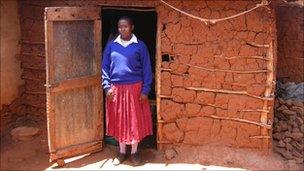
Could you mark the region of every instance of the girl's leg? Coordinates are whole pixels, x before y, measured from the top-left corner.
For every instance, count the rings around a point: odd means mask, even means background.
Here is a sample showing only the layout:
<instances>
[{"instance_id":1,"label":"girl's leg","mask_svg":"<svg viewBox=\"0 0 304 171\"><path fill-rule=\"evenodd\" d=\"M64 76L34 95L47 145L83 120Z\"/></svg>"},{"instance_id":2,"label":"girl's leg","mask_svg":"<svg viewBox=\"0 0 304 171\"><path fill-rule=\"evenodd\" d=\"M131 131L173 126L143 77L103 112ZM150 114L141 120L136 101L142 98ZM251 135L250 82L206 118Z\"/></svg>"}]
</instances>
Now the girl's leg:
<instances>
[{"instance_id":1,"label":"girl's leg","mask_svg":"<svg viewBox=\"0 0 304 171\"><path fill-rule=\"evenodd\" d=\"M125 154L126 154L126 143L120 143L122 142L119 143L120 153Z\"/></svg>"},{"instance_id":2,"label":"girl's leg","mask_svg":"<svg viewBox=\"0 0 304 171\"><path fill-rule=\"evenodd\" d=\"M114 157L113 163L114 165L118 165L122 163L122 162L126 160L126 143L123 143L119 142L119 146L120 150L117 156L116 157L115 159Z\"/></svg>"},{"instance_id":3,"label":"girl's leg","mask_svg":"<svg viewBox=\"0 0 304 171\"><path fill-rule=\"evenodd\" d=\"M133 154L137 152L138 144L138 142L133 142L131 145L131 154Z\"/></svg>"},{"instance_id":4,"label":"girl's leg","mask_svg":"<svg viewBox=\"0 0 304 171\"><path fill-rule=\"evenodd\" d=\"M138 149L138 143L140 142L134 141L133 141L131 145L132 149L131 147L131 160L132 162L135 166L140 165L141 161L139 154L137 151Z\"/></svg>"}]
</instances>

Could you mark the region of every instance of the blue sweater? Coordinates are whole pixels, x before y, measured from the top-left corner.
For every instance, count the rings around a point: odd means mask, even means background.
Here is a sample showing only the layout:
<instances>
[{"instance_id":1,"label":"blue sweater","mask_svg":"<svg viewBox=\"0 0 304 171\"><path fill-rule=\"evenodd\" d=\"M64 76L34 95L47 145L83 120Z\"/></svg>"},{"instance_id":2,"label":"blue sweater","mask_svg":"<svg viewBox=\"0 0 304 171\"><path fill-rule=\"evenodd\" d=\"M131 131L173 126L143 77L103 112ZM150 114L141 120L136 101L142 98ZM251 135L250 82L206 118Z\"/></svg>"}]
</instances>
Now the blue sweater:
<instances>
[{"instance_id":1,"label":"blue sweater","mask_svg":"<svg viewBox=\"0 0 304 171\"><path fill-rule=\"evenodd\" d=\"M126 47L125 47L120 44L116 42L111 41L107 44L103 53L102 68L102 85L106 92L111 87L111 83L122 83L120 84L129 83L133 83L141 81L143 82L143 85L141 93L148 95L150 90L150 88L152 81L152 72L151 68L150 57L147 47L143 41L138 40L138 43L132 43Z\"/></svg>"}]
</instances>

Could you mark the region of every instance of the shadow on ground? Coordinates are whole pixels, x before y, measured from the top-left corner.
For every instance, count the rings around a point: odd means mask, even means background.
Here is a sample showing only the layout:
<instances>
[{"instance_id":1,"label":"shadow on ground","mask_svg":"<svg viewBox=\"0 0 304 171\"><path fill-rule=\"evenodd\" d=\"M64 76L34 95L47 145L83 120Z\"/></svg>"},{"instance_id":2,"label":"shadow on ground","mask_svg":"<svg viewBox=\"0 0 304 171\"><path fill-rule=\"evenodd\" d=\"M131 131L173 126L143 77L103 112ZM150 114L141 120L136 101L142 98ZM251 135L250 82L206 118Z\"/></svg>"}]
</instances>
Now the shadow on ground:
<instances>
[{"instance_id":1,"label":"shadow on ground","mask_svg":"<svg viewBox=\"0 0 304 171\"><path fill-rule=\"evenodd\" d=\"M277 154L269 154L261 152L257 150L240 149L210 145L195 147L186 146L184 147L175 147L177 154L177 156L171 160L165 160L163 151L158 151L154 149L145 149L140 151L144 165L133 167L129 160L118 166L112 166L112 158L115 157L118 148L115 146L105 146L102 151L96 153L78 157L78 159L74 158L66 160L66 165L60 168L58 167L56 163L49 163L46 128L40 127L42 131L39 136L30 141L25 141L21 142L12 140L9 134L7 132L1 139L1 170L59 170L63 169L82 170L95 170L99 169L104 170L191 170L238 170L242 169L259 170L287 170L286 165L284 160Z\"/></svg>"}]
</instances>

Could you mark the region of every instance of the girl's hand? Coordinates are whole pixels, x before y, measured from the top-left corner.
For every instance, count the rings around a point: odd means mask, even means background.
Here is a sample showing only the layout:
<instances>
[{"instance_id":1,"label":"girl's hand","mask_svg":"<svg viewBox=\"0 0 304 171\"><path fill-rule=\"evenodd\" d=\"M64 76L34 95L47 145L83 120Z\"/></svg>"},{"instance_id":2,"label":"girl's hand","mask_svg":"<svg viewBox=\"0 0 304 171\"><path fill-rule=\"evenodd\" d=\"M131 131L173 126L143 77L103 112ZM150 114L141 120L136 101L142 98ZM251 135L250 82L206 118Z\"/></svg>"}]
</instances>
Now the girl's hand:
<instances>
[{"instance_id":1,"label":"girl's hand","mask_svg":"<svg viewBox=\"0 0 304 171\"><path fill-rule=\"evenodd\" d=\"M148 100L148 96L144 94L141 94L140 99L139 97L140 102L144 102L144 101Z\"/></svg>"},{"instance_id":2,"label":"girl's hand","mask_svg":"<svg viewBox=\"0 0 304 171\"><path fill-rule=\"evenodd\" d=\"M112 89L109 89L106 94L107 98L111 101L113 101L113 98L114 94Z\"/></svg>"}]
</instances>

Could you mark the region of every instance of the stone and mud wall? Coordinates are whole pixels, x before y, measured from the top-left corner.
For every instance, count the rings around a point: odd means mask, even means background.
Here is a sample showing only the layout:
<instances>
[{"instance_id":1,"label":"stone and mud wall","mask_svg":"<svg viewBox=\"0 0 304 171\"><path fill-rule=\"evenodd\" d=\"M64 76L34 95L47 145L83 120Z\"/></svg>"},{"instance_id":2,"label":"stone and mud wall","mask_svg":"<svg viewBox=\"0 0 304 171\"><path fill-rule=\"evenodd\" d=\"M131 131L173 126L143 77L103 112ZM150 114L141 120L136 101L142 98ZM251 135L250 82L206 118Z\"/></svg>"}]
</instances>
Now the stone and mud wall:
<instances>
[{"instance_id":1,"label":"stone and mud wall","mask_svg":"<svg viewBox=\"0 0 304 171\"><path fill-rule=\"evenodd\" d=\"M281 154L285 159L295 163L303 165L304 145L304 137L303 139L304 130L304 83L295 84L289 82L284 84L278 81L277 86L275 106L273 134L274 146L274 150Z\"/></svg>"},{"instance_id":2,"label":"stone and mud wall","mask_svg":"<svg viewBox=\"0 0 304 171\"><path fill-rule=\"evenodd\" d=\"M220 22L214 25L207 25L202 22L184 15L159 2L153 1L100 1L20 1L20 19L22 36L20 58L22 65L22 78L25 82L25 90L22 96L22 103L25 107L25 114L46 118L45 71L44 26L43 17L44 7L51 6L76 6L99 5L132 6L155 6L158 13L159 46L157 71L158 81L158 145L182 144L199 145L215 142L231 146L240 147L258 148L263 147L267 148L271 146L271 130L273 99L273 76L275 72L274 64L276 59L276 40L274 23L275 19L272 9L259 8L250 13L233 19ZM236 14L255 6L257 1L167 1L172 5L194 15L209 18L220 18Z\"/></svg>"},{"instance_id":3,"label":"stone and mud wall","mask_svg":"<svg viewBox=\"0 0 304 171\"><path fill-rule=\"evenodd\" d=\"M303 101L295 100L285 100L281 98L278 98L275 103L276 108L275 112L274 125L273 134L275 151L279 153L288 160L295 160L295 162L299 164L303 164L304 138L303 139L304 129L304 121L303 123L304 115L304 105Z\"/></svg>"}]
</instances>

